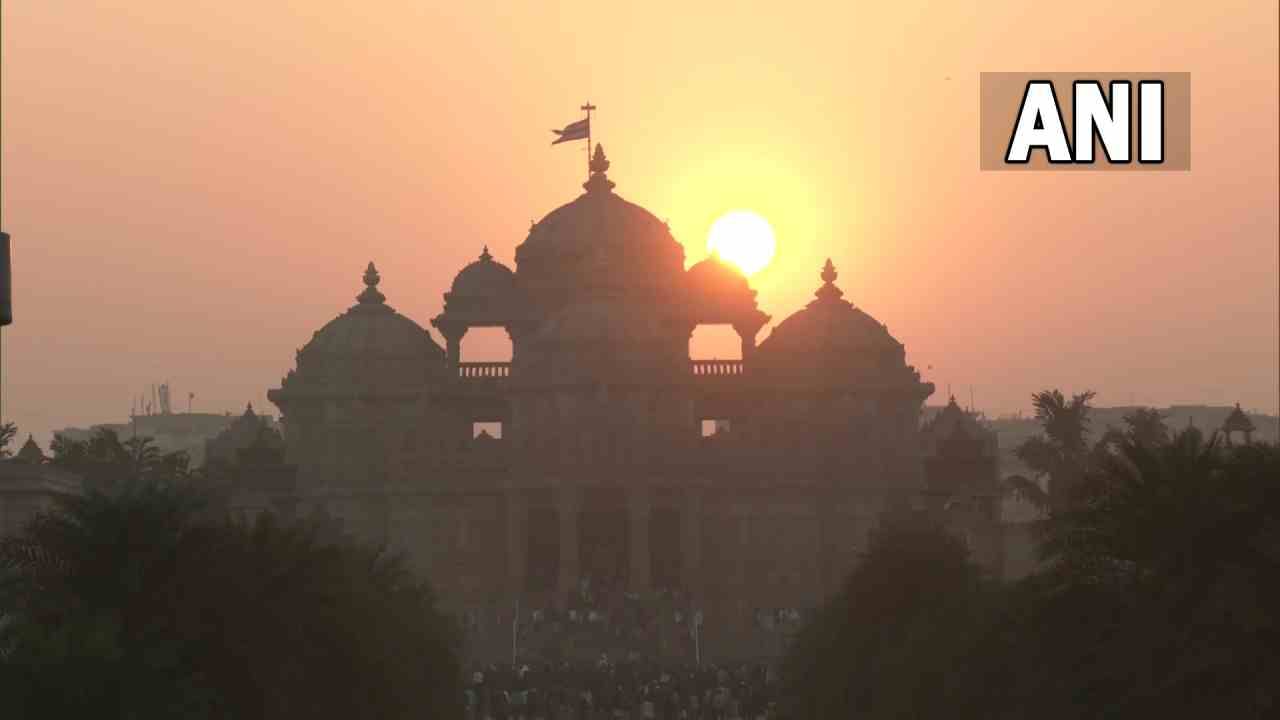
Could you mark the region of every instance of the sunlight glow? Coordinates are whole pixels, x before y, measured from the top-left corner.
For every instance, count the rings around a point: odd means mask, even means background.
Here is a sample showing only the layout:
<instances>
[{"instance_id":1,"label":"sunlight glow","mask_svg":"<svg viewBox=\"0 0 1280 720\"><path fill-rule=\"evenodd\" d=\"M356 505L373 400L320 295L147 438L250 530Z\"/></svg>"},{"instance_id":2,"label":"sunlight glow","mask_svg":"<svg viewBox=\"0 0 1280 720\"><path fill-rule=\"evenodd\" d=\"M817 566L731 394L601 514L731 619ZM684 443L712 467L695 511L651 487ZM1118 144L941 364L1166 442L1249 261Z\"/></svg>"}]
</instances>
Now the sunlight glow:
<instances>
[{"instance_id":1,"label":"sunlight glow","mask_svg":"<svg viewBox=\"0 0 1280 720\"><path fill-rule=\"evenodd\" d=\"M767 266L773 258L776 250L776 242L773 229L766 219L753 212L744 210L736 210L725 214L713 223L708 235L708 249L725 260L739 267L745 275L750 276Z\"/></svg>"}]
</instances>

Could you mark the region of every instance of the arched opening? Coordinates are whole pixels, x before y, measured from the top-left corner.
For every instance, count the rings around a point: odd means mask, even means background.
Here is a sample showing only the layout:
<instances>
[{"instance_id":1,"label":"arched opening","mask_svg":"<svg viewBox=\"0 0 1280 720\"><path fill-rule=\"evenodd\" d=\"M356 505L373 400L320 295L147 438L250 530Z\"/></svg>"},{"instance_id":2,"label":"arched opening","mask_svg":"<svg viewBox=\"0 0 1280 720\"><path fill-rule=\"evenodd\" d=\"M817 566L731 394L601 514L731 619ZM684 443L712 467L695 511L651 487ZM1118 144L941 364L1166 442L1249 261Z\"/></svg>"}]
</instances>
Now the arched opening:
<instances>
[{"instance_id":1,"label":"arched opening","mask_svg":"<svg viewBox=\"0 0 1280 720\"><path fill-rule=\"evenodd\" d=\"M478 439L483 435L490 439L500 440L503 436L503 422L488 421L486 422L478 421L472 423L472 439Z\"/></svg>"},{"instance_id":2,"label":"arched opening","mask_svg":"<svg viewBox=\"0 0 1280 720\"><path fill-rule=\"evenodd\" d=\"M741 339L733 327L728 325L700 325L695 328L689 342L689 358L694 359L709 359L738 360L742 359L741 348Z\"/></svg>"},{"instance_id":3,"label":"arched opening","mask_svg":"<svg viewBox=\"0 0 1280 720\"><path fill-rule=\"evenodd\" d=\"M460 362L511 362L513 354L512 342L505 328L499 327L479 327L469 329L461 341Z\"/></svg>"}]
</instances>

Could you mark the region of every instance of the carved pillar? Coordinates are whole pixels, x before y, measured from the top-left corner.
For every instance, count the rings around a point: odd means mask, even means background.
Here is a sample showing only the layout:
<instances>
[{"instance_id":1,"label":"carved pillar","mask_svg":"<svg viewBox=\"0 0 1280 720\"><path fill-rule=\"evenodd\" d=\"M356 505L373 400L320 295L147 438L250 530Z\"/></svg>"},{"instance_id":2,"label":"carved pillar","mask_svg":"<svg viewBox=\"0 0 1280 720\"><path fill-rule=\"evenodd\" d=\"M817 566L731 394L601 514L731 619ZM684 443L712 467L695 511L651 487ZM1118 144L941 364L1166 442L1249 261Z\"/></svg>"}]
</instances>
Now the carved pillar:
<instances>
[{"instance_id":1,"label":"carved pillar","mask_svg":"<svg viewBox=\"0 0 1280 720\"><path fill-rule=\"evenodd\" d=\"M459 365L460 359L460 349L461 335L456 335L452 336L446 336L447 352L447 360L450 366L455 368Z\"/></svg>"},{"instance_id":2,"label":"carved pillar","mask_svg":"<svg viewBox=\"0 0 1280 720\"><path fill-rule=\"evenodd\" d=\"M526 564L526 530L528 510L526 499L516 490L508 490L506 496L506 557L508 589L510 595L514 597L523 592L525 586Z\"/></svg>"},{"instance_id":3,"label":"carved pillar","mask_svg":"<svg viewBox=\"0 0 1280 720\"><path fill-rule=\"evenodd\" d=\"M651 505L648 488L637 488L630 492L628 498L630 540L629 544L630 560L630 576L629 589L634 592L647 592L650 587L650 571L649 522Z\"/></svg>"},{"instance_id":4,"label":"carved pillar","mask_svg":"<svg viewBox=\"0 0 1280 720\"><path fill-rule=\"evenodd\" d=\"M741 347L741 356L744 361L750 358L754 351L756 343L754 334L750 334L740 329L736 328L739 332Z\"/></svg>"},{"instance_id":5,"label":"carved pillar","mask_svg":"<svg viewBox=\"0 0 1280 720\"><path fill-rule=\"evenodd\" d=\"M440 331L446 342L447 361L450 367L456 368L460 361L460 344L468 329L465 325L458 325L456 319L448 320L442 315L432 320L432 324Z\"/></svg>"},{"instance_id":6,"label":"carved pillar","mask_svg":"<svg viewBox=\"0 0 1280 720\"><path fill-rule=\"evenodd\" d=\"M701 543L702 535L701 510L701 496L698 490L685 490L680 516L681 534L682 581L687 592L700 603L702 599Z\"/></svg>"},{"instance_id":7,"label":"carved pillar","mask_svg":"<svg viewBox=\"0 0 1280 720\"><path fill-rule=\"evenodd\" d=\"M559 551L560 553L557 603L565 603L575 587L580 575L579 529L580 495L576 488L563 487L559 489L558 502L560 533Z\"/></svg>"}]
</instances>

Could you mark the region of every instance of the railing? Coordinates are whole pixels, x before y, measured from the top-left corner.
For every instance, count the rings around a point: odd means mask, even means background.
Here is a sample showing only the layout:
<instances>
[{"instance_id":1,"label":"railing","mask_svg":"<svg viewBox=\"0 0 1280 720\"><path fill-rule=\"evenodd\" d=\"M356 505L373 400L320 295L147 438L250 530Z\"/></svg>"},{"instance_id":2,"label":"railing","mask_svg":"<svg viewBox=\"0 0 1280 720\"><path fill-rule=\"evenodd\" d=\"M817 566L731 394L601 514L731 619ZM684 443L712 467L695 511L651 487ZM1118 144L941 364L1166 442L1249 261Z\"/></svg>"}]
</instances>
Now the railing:
<instances>
[{"instance_id":1,"label":"railing","mask_svg":"<svg viewBox=\"0 0 1280 720\"><path fill-rule=\"evenodd\" d=\"M696 376L739 376L744 374L743 360L691 360L692 374Z\"/></svg>"},{"instance_id":2,"label":"railing","mask_svg":"<svg viewBox=\"0 0 1280 720\"><path fill-rule=\"evenodd\" d=\"M502 379L510 377L511 367L511 362L460 362L458 366L458 376L463 379Z\"/></svg>"},{"instance_id":3,"label":"railing","mask_svg":"<svg viewBox=\"0 0 1280 720\"><path fill-rule=\"evenodd\" d=\"M458 377L462 379L504 379L510 377L511 371L511 362L463 362L458 364ZM694 376L740 376L744 374L743 360L691 360L691 371Z\"/></svg>"}]
</instances>

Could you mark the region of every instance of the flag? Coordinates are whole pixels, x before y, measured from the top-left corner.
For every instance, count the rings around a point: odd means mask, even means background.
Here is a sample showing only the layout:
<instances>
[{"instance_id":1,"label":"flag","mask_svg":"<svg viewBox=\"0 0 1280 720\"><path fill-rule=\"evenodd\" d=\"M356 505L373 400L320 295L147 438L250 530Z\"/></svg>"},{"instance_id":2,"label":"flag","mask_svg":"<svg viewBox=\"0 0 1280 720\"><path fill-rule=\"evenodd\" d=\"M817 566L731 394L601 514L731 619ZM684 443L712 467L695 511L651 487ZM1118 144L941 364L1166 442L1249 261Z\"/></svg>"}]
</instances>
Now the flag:
<instances>
[{"instance_id":1,"label":"flag","mask_svg":"<svg viewBox=\"0 0 1280 720\"><path fill-rule=\"evenodd\" d=\"M568 124L561 130L551 130L559 137L552 144L557 144L563 142L588 138L590 131L590 119L588 118Z\"/></svg>"}]
</instances>

